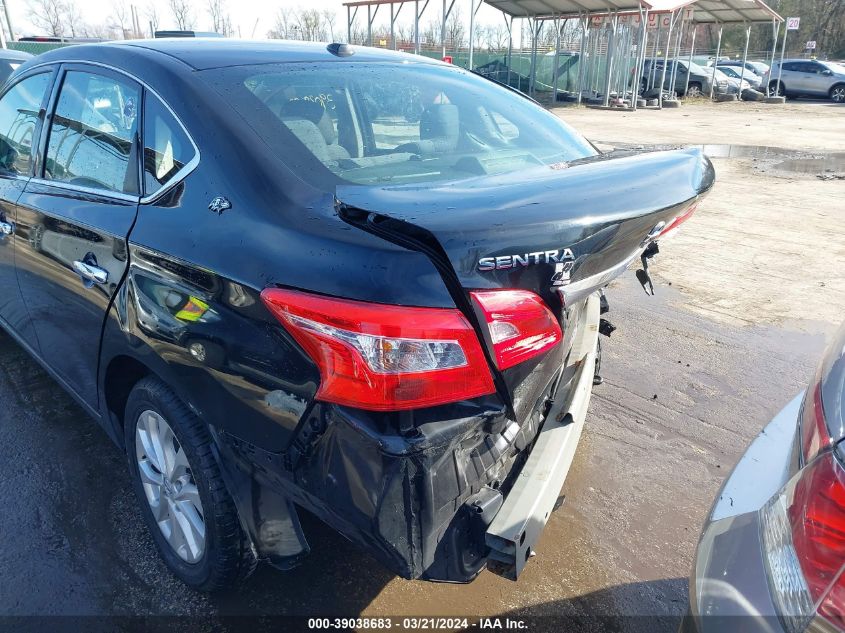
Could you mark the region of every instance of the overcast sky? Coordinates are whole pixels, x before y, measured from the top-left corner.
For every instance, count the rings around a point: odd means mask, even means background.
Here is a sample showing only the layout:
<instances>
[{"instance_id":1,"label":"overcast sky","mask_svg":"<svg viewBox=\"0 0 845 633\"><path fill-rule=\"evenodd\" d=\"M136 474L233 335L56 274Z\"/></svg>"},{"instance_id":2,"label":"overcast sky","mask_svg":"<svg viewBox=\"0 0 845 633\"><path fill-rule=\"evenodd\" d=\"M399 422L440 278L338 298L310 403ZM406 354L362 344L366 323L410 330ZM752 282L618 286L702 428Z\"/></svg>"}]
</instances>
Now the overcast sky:
<instances>
[{"instance_id":1,"label":"overcast sky","mask_svg":"<svg viewBox=\"0 0 845 633\"><path fill-rule=\"evenodd\" d=\"M272 27L279 8L283 6L294 8L302 7L304 2L293 0L273 0L261 1L225 0L235 32L246 38L265 38L268 31ZM43 34L31 23L28 0L7 0L16 37L30 35ZM159 17L161 29L176 28L176 24L166 0L145 0L125 3L136 5L144 30L149 34L148 20L145 16L148 7L155 6ZM78 7L85 22L95 24L105 23L110 16L112 3L107 0L73 0ZM347 21L346 8L342 6L343 0L308 0L307 6L311 8L337 10L336 29L345 34ZM208 13L206 0L193 0L196 30L207 30L211 28L211 19ZM504 24L501 12L484 4L477 14L479 22L485 24ZM426 23L442 12L442 3L437 0L432 0L422 17L421 25ZM413 19L413 2L407 2L401 12L399 20L410 24ZM471 0L455 0L467 25ZM374 24L389 24L389 6L382 6ZM366 23L366 7L361 7L356 23L364 27Z\"/></svg>"}]
</instances>

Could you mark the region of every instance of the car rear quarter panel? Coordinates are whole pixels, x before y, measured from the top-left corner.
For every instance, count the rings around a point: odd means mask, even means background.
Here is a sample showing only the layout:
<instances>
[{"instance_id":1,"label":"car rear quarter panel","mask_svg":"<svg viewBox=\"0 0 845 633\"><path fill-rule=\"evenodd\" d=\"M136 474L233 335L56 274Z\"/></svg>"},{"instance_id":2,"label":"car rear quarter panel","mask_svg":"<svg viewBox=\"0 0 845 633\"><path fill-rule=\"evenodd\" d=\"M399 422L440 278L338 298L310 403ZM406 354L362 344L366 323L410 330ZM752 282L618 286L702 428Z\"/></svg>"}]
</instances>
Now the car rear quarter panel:
<instances>
[{"instance_id":1,"label":"car rear quarter panel","mask_svg":"<svg viewBox=\"0 0 845 633\"><path fill-rule=\"evenodd\" d=\"M237 113L217 95L178 73L157 79L143 78L159 91L159 83L180 82L185 90L163 89L159 93L178 115L200 149L198 168L159 198L141 205L129 239L129 269L105 328L100 368L101 388L105 391L110 366L124 357L130 357L157 373L177 390L184 402L211 425L275 452L284 449L317 389L318 370L263 305L259 294L265 287L279 285L353 299L396 304L454 307L436 269L426 257L352 228L335 216L333 196L311 188L273 158L282 148L270 148L244 124ZM232 208L219 213L209 210L209 202L218 195L229 199ZM179 314L183 307L203 314Z\"/></svg>"}]
</instances>

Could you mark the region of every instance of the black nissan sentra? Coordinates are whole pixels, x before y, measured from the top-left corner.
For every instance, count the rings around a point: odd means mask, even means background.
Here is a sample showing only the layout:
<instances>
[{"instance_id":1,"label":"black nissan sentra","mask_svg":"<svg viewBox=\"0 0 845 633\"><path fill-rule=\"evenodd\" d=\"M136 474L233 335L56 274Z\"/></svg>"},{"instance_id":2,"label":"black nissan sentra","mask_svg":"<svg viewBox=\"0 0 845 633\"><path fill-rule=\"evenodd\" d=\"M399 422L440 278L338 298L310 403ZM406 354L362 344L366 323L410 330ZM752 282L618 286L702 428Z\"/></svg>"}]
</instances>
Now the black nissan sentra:
<instances>
[{"instance_id":1,"label":"black nissan sentra","mask_svg":"<svg viewBox=\"0 0 845 633\"><path fill-rule=\"evenodd\" d=\"M517 92L455 67L420 57L338 45L176 39L75 46L46 53L21 66L3 87L0 105L0 323L76 398L125 454L142 512L164 560L178 577L193 587L211 591L240 582L263 560L283 569L296 565L310 550L296 514L301 507L314 513L403 577L466 583L485 567L513 579L522 571L559 496L581 432L597 366L600 315L608 307L602 289L633 262L654 255L657 240L687 218L715 180L712 166L698 150L600 153L562 121Z\"/></svg>"}]
</instances>

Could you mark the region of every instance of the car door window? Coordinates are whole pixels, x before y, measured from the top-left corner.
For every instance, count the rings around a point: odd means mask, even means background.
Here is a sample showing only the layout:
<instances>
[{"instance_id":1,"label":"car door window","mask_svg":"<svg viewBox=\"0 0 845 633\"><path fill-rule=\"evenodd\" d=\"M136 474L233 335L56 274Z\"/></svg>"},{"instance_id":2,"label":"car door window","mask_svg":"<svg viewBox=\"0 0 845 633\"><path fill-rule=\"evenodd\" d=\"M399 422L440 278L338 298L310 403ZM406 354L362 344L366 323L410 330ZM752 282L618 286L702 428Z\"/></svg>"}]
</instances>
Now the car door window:
<instances>
[{"instance_id":1,"label":"car door window","mask_svg":"<svg viewBox=\"0 0 845 633\"><path fill-rule=\"evenodd\" d=\"M48 141L44 175L45 179L113 192L137 193L137 173L131 147L137 131L140 88L133 83L107 76L78 71L68 71L65 76L55 109Z\"/></svg>"},{"instance_id":2,"label":"car door window","mask_svg":"<svg viewBox=\"0 0 845 633\"><path fill-rule=\"evenodd\" d=\"M33 155L33 139L36 132L39 112L50 83L51 73L41 73L23 79L6 92L0 101L0 172L21 175L29 175Z\"/></svg>"},{"instance_id":3,"label":"car door window","mask_svg":"<svg viewBox=\"0 0 845 633\"><path fill-rule=\"evenodd\" d=\"M144 183L145 195L151 195L173 181L177 175L196 155L196 149L181 125L166 106L154 95L147 91L145 98L144 111Z\"/></svg>"}]
</instances>

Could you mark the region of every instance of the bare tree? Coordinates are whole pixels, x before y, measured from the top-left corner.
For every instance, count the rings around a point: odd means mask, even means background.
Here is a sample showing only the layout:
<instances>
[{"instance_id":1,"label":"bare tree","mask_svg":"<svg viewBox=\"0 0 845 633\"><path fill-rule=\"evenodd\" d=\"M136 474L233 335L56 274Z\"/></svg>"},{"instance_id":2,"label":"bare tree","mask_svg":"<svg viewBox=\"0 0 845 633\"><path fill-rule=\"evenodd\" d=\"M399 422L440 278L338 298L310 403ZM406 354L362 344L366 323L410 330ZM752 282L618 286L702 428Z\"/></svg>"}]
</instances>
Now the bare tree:
<instances>
[{"instance_id":1,"label":"bare tree","mask_svg":"<svg viewBox=\"0 0 845 633\"><path fill-rule=\"evenodd\" d=\"M129 10L126 4L123 0L118 0L112 3L112 11L108 19L108 26L119 32L119 37L123 39L126 38L127 24L131 24L131 19L129 14Z\"/></svg>"},{"instance_id":2,"label":"bare tree","mask_svg":"<svg viewBox=\"0 0 845 633\"><path fill-rule=\"evenodd\" d=\"M145 11L145 15L152 30L150 37L154 37L154 33L159 29L160 19L156 6L152 4L147 7Z\"/></svg>"},{"instance_id":3,"label":"bare tree","mask_svg":"<svg viewBox=\"0 0 845 633\"><path fill-rule=\"evenodd\" d=\"M296 21L294 11L286 7L282 7L276 14L274 24L266 36L272 39L296 39Z\"/></svg>"},{"instance_id":4,"label":"bare tree","mask_svg":"<svg viewBox=\"0 0 845 633\"><path fill-rule=\"evenodd\" d=\"M67 11L67 6L64 0L27 0L30 16L30 20L36 27L45 31L47 35L54 37L61 37L65 35L65 15Z\"/></svg>"},{"instance_id":5,"label":"bare tree","mask_svg":"<svg viewBox=\"0 0 845 633\"><path fill-rule=\"evenodd\" d=\"M190 0L169 0L169 6L176 22L177 28L179 30L192 30L194 25L194 18Z\"/></svg>"},{"instance_id":6,"label":"bare tree","mask_svg":"<svg viewBox=\"0 0 845 633\"><path fill-rule=\"evenodd\" d=\"M64 3L65 12L64 13L63 19L71 37L76 37L85 36L86 25L84 23L78 7L72 0L66 0Z\"/></svg>"},{"instance_id":7,"label":"bare tree","mask_svg":"<svg viewBox=\"0 0 845 633\"><path fill-rule=\"evenodd\" d=\"M484 41L488 49L498 51L507 49L509 41L509 34L507 28L504 24L498 24L494 25L489 25L485 28L484 35Z\"/></svg>"},{"instance_id":8,"label":"bare tree","mask_svg":"<svg viewBox=\"0 0 845 633\"><path fill-rule=\"evenodd\" d=\"M225 0L208 0L207 10L212 19L212 31L225 36L226 25L225 6Z\"/></svg>"},{"instance_id":9,"label":"bare tree","mask_svg":"<svg viewBox=\"0 0 845 633\"><path fill-rule=\"evenodd\" d=\"M321 41L326 39L325 34L325 29L323 24L322 15L317 9L302 9L297 16L297 26L298 24L301 39L305 41Z\"/></svg>"},{"instance_id":10,"label":"bare tree","mask_svg":"<svg viewBox=\"0 0 845 633\"><path fill-rule=\"evenodd\" d=\"M334 27L337 17L337 13L333 10L329 9L325 9L322 14L322 18L325 25L324 32L327 31L328 39L333 42L336 41L334 31Z\"/></svg>"}]
</instances>

